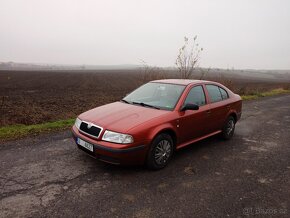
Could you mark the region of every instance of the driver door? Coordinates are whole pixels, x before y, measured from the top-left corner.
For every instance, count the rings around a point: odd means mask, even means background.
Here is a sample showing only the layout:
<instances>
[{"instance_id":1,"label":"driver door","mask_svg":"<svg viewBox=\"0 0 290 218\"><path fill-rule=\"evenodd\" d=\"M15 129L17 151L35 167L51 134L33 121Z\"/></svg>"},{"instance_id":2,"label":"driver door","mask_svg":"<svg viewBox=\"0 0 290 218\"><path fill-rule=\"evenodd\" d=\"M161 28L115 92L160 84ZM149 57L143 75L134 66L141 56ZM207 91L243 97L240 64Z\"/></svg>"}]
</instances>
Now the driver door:
<instances>
[{"instance_id":1,"label":"driver door","mask_svg":"<svg viewBox=\"0 0 290 218\"><path fill-rule=\"evenodd\" d=\"M184 105L188 103L195 104L199 106L199 110L192 110L180 111L179 113L180 117L179 121L179 125L180 143L185 143L193 140L208 134L208 128L207 128L209 120L210 108L206 101L206 99L204 89L202 85L198 85L193 87L192 87L187 96L183 104Z\"/></svg>"}]
</instances>

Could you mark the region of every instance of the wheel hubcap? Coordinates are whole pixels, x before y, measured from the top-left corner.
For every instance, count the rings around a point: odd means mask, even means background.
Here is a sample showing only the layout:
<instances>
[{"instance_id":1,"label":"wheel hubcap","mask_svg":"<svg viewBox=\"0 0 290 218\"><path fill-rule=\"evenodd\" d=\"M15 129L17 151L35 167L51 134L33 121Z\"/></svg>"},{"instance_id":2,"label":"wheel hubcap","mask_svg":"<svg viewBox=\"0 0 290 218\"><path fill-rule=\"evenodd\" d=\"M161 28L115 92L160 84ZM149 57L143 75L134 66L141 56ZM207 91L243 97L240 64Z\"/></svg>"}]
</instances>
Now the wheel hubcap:
<instances>
[{"instance_id":1,"label":"wheel hubcap","mask_svg":"<svg viewBox=\"0 0 290 218\"><path fill-rule=\"evenodd\" d=\"M155 160L157 164L162 164L167 163L165 162L169 159L171 152L171 147L170 142L166 140L161 140L156 147L155 152Z\"/></svg>"},{"instance_id":2,"label":"wheel hubcap","mask_svg":"<svg viewBox=\"0 0 290 218\"><path fill-rule=\"evenodd\" d=\"M227 127L227 134L230 135L234 128L234 121L233 120L229 120Z\"/></svg>"}]
</instances>

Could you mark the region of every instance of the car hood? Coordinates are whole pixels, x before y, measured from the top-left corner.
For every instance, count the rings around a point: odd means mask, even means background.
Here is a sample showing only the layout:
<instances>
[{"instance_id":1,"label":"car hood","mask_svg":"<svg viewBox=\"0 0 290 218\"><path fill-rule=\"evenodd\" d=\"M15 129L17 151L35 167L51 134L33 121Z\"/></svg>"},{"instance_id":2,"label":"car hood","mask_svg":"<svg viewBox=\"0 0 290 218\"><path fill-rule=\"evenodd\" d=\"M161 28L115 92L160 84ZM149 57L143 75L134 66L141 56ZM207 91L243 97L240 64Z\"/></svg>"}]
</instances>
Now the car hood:
<instances>
[{"instance_id":1,"label":"car hood","mask_svg":"<svg viewBox=\"0 0 290 218\"><path fill-rule=\"evenodd\" d=\"M110 104L109 104L98 107L83 113L78 117L82 120L90 122L109 130L126 133L129 129L133 128L150 120L161 116L170 113L170 111L154 109L154 108L143 107L138 105L133 105L120 102L115 102Z\"/></svg>"}]
</instances>

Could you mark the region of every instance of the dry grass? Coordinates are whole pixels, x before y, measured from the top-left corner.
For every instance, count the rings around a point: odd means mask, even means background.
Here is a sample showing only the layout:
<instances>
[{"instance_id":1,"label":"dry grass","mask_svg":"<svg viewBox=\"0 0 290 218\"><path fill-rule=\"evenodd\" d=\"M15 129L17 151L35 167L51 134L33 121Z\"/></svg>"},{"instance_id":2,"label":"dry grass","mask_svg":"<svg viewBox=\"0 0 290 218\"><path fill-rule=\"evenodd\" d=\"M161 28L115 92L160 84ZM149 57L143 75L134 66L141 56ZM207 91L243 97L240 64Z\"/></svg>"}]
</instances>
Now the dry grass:
<instances>
[{"instance_id":1,"label":"dry grass","mask_svg":"<svg viewBox=\"0 0 290 218\"><path fill-rule=\"evenodd\" d=\"M67 120L61 120L53 122L44 123L40 124L28 125L21 125L21 124L2 127L0 127L0 141L14 139L21 138L30 135L34 135L47 132L56 131L67 129L71 127L74 123L74 119L69 119Z\"/></svg>"},{"instance_id":2,"label":"dry grass","mask_svg":"<svg viewBox=\"0 0 290 218\"><path fill-rule=\"evenodd\" d=\"M286 94L290 93L290 90L289 89L277 88L279 89L274 89L270 91L262 92L258 92L254 94L250 95L242 95L242 99L245 100L252 100L256 99L260 97L265 97L272 96L280 94Z\"/></svg>"}]
</instances>

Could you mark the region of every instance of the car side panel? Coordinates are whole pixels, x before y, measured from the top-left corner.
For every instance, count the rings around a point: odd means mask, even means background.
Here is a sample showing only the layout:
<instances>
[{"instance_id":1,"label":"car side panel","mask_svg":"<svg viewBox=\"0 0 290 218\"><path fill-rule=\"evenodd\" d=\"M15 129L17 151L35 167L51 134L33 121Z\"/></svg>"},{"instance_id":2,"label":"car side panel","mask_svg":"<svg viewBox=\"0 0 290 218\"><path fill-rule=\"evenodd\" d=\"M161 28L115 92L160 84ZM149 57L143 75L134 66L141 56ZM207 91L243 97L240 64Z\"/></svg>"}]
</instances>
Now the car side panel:
<instances>
[{"instance_id":1,"label":"car side panel","mask_svg":"<svg viewBox=\"0 0 290 218\"><path fill-rule=\"evenodd\" d=\"M231 109L231 102L228 98L228 100L224 100L219 102L211 103L210 106L210 119L209 126L210 132L213 132L222 129L224 122L224 121L227 117L227 116Z\"/></svg>"},{"instance_id":2,"label":"car side panel","mask_svg":"<svg viewBox=\"0 0 290 218\"><path fill-rule=\"evenodd\" d=\"M224 122L225 120L226 122L227 117L233 114L235 115L236 121L237 121L241 118L242 110L242 100L236 99L234 99L230 105L230 110L225 118Z\"/></svg>"},{"instance_id":3,"label":"car side panel","mask_svg":"<svg viewBox=\"0 0 290 218\"><path fill-rule=\"evenodd\" d=\"M180 137L180 135L178 135L177 127L178 123L178 113L177 111L173 111L173 112L157 119L151 120L143 125L135 128L130 131L130 132L133 136L137 138L141 138L146 141L151 142L158 134L158 133L169 130L170 131L174 132L175 135L178 140Z\"/></svg>"},{"instance_id":4,"label":"car side panel","mask_svg":"<svg viewBox=\"0 0 290 218\"><path fill-rule=\"evenodd\" d=\"M178 129L177 127L180 137L179 143L184 143L190 141L194 139L202 136L208 133L208 128L209 116L208 112L209 108L209 105L204 105L199 108L199 110L195 111L190 110L184 111L179 112L180 117L178 121Z\"/></svg>"},{"instance_id":5,"label":"car side panel","mask_svg":"<svg viewBox=\"0 0 290 218\"><path fill-rule=\"evenodd\" d=\"M235 94L230 90L226 87L221 84L216 83L212 82L209 82L204 84L205 91L207 96L207 98L210 104L210 123L209 128L210 132L220 131L223 127L224 123L229 115L234 112L238 117L240 117L241 111L241 103L236 103L241 100L240 96ZM219 86L226 90L229 96L229 98L218 102L210 103L210 97L205 85L207 84L211 84Z\"/></svg>"}]
</instances>

